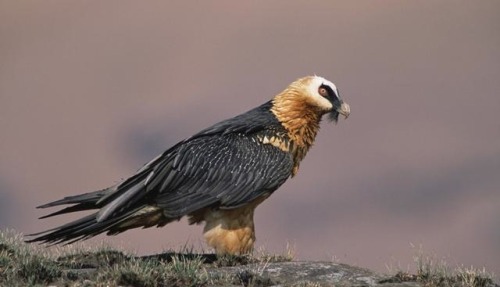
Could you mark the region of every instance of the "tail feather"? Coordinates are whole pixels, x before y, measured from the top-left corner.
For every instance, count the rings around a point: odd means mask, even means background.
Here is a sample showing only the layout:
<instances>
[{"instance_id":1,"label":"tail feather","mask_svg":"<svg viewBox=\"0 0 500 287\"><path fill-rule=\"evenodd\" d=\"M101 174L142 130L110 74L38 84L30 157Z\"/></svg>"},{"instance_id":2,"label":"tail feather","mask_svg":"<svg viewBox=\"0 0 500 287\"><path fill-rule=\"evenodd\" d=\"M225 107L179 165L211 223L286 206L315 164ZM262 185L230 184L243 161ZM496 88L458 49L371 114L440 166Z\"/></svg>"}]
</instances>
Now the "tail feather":
<instances>
[{"instance_id":1,"label":"tail feather","mask_svg":"<svg viewBox=\"0 0 500 287\"><path fill-rule=\"evenodd\" d=\"M31 234L27 236L38 236L38 237L25 241L30 243L35 242L42 242L47 243L56 244L69 241L74 239L78 240L87 234L82 234L77 231L95 223L96 221L95 219L96 213L94 213L81 218L56 228L51 229L39 233Z\"/></svg>"},{"instance_id":2,"label":"tail feather","mask_svg":"<svg viewBox=\"0 0 500 287\"><path fill-rule=\"evenodd\" d=\"M97 212L63 225L40 233L30 234L27 236L38 236L25 242L29 243L36 242L55 244L63 243L70 244L80 240L88 239L102 233L107 232L109 233L114 226L127 219L127 217L135 212L135 210L123 215L99 223L96 219Z\"/></svg>"},{"instance_id":3,"label":"tail feather","mask_svg":"<svg viewBox=\"0 0 500 287\"><path fill-rule=\"evenodd\" d=\"M143 227L162 226L174 220L178 220L180 218L167 218L164 214L162 209L156 206L149 205L145 202L139 201L144 190L144 177L148 174L147 170L140 172L140 176L135 176L118 185L105 189L88 193L73 196L69 196L62 199L39 206L38 208L44 208L62 205L70 205L40 218L44 218L51 217L57 215L80 211L91 210L97 210L91 214L58 227L38 233L27 235L35 237L25 241L55 244L64 243L69 244L73 242L90 238L102 233L113 235L132 228Z\"/></svg>"},{"instance_id":4,"label":"tail feather","mask_svg":"<svg viewBox=\"0 0 500 287\"><path fill-rule=\"evenodd\" d=\"M112 192L112 188L109 188L101 190L82 194L74 196L69 196L62 199L39 206L36 208L45 208L62 205L69 204L76 204L62 209L39 218L40 219L51 217L57 215L80 211L95 209L98 209L102 207L102 204L98 204L98 201L106 195Z\"/></svg>"},{"instance_id":5,"label":"tail feather","mask_svg":"<svg viewBox=\"0 0 500 287\"><path fill-rule=\"evenodd\" d=\"M116 191L113 187L103 190L64 198L38 207L43 208L67 204L74 204L40 218L45 218L61 214L94 209L98 209L93 213L65 224L45 231L27 235L34 238L25 241L30 243L35 242L47 243L52 245L61 243L70 244L80 240L84 240L95 236L102 233L106 233L109 235L117 234L132 228L143 227L162 226L169 222L180 218L165 218L162 208L138 203L130 206L99 221L99 214L107 207L110 202L101 199ZM121 195L113 200L120 202ZM122 196L127 195L126 191Z\"/></svg>"},{"instance_id":6,"label":"tail feather","mask_svg":"<svg viewBox=\"0 0 500 287\"><path fill-rule=\"evenodd\" d=\"M107 231L117 222L125 218L128 214L124 214L115 218L111 218L102 222L97 222L96 218L97 212L86 216L58 227L41 232L27 235L29 236L38 236L25 242L41 242L53 244L63 243L64 242L68 244L73 242L91 237ZM114 191L113 187L101 190L68 197L39 206L37 208L45 208L68 204L73 204L72 206L66 207L60 210L41 217L41 219L61 214L87 210L98 209L102 208L104 203L99 204L98 201L105 196Z\"/></svg>"},{"instance_id":7,"label":"tail feather","mask_svg":"<svg viewBox=\"0 0 500 287\"><path fill-rule=\"evenodd\" d=\"M91 203L96 204L99 200L100 199L106 195L109 194L112 189L113 188L108 188L101 190L82 194L73 196L69 196L62 199L39 206L36 208L45 208L50 207L67 204L72 204Z\"/></svg>"},{"instance_id":8,"label":"tail feather","mask_svg":"<svg viewBox=\"0 0 500 287\"><path fill-rule=\"evenodd\" d=\"M87 210L96 209L96 205L93 203L83 203L75 205L74 205L49 214L38 218L41 219L42 219L58 215L63 214L74 212Z\"/></svg>"}]
</instances>

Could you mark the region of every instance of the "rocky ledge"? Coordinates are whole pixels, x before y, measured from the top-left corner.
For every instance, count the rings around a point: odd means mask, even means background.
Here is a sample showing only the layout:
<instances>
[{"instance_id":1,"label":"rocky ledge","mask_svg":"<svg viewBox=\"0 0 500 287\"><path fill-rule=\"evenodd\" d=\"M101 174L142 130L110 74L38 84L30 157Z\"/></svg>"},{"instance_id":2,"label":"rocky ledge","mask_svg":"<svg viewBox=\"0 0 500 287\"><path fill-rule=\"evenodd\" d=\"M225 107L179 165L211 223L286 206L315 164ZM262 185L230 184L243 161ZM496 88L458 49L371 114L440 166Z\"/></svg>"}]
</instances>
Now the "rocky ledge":
<instances>
[{"instance_id":1,"label":"rocky ledge","mask_svg":"<svg viewBox=\"0 0 500 287\"><path fill-rule=\"evenodd\" d=\"M212 277L223 276L232 276L238 278L244 286L346 286L355 286L359 287L363 286L410 287L423 286L410 277L406 279L393 276L392 277L381 275L367 269L352 266L344 264L328 262L301 262L294 261L292 262L260 263L229 267L224 267L212 268L206 269ZM412 281L402 282L405 280L410 280Z\"/></svg>"}]
</instances>

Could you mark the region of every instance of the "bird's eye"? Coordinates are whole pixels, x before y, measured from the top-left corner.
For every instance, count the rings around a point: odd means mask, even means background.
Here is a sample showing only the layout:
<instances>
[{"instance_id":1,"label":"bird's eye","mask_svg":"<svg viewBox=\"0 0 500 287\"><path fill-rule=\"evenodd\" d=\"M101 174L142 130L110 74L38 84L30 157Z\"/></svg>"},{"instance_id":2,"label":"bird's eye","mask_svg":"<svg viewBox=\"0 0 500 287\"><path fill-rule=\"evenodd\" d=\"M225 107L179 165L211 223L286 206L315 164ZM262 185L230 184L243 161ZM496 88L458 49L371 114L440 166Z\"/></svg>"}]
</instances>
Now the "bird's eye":
<instances>
[{"instance_id":1,"label":"bird's eye","mask_svg":"<svg viewBox=\"0 0 500 287\"><path fill-rule=\"evenodd\" d=\"M322 87L321 86L318 90L318 92L321 96L326 97L328 96L328 92L326 88Z\"/></svg>"}]
</instances>

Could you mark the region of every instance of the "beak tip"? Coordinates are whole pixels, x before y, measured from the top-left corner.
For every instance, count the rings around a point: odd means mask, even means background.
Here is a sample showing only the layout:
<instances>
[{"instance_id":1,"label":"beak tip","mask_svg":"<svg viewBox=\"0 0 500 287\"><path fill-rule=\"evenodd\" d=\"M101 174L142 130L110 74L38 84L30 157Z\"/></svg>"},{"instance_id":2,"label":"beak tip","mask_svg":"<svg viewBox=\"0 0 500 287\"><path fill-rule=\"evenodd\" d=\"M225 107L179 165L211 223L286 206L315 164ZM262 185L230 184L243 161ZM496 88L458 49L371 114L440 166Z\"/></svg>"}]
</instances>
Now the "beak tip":
<instances>
[{"instance_id":1,"label":"beak tip","mask_svg":"<svg viewBox=\"0 0 500 287\"><path fill-rule=\"evenodd\" d=\"M344 116L344 119L347 119L349 117L350 113L350 106L346 103L342 103L342 104L339 110L337 111Z\"/></svg>"}]
</instances>

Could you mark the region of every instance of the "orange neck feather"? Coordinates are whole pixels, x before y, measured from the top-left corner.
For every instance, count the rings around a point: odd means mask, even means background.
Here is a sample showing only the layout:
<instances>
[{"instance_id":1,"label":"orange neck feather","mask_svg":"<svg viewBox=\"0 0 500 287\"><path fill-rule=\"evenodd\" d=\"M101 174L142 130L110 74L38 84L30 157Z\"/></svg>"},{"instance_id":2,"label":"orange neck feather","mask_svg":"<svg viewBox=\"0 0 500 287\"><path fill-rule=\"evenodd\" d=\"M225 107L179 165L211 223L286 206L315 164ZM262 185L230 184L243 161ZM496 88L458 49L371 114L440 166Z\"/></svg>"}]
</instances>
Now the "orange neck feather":
<instances>
[{"instance_id":1,"label":"orange neck feather","mask_svg":"<svg viewBox=\"0 0 500 287\"><path fill-rule=\"evenodd\" d=\"M308 103L306 96L305 97L298 86L290 86L281 93L276 96L273 100L273 106L271 110L276 117L287 131L289 137L293 143L293 147L291 151L293 153L295 164L293 175L295 175L298 170L300 161L304 158L307 152L314 142L316 135L319 130L319 124L321 120L322 112Z\"/></svg>"}]
</instances>

